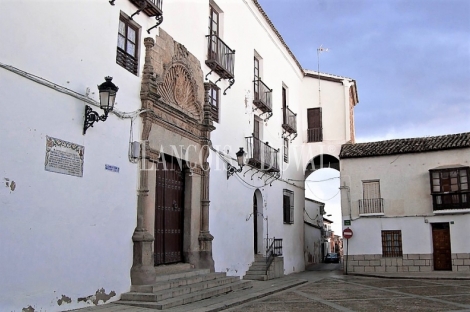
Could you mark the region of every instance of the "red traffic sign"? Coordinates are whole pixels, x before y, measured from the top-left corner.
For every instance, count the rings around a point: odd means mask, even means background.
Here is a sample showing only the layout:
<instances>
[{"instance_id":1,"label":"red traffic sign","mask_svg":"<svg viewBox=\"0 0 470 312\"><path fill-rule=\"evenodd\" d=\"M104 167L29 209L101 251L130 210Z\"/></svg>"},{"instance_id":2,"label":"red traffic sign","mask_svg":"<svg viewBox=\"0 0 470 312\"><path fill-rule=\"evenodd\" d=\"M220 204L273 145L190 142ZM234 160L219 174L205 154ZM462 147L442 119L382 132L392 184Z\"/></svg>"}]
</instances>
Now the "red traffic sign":
<instances>
[{"instance_id":1,"label":"red traffic sign","mask_svg":"<svg viewBox=\"0 0 470 312\"><path fill-rule=\"evenodd\" d=\"M345 239L349 239L353 236L353 232L349 227L343 230L343 236Z\"/></svg>"}]
</instances>

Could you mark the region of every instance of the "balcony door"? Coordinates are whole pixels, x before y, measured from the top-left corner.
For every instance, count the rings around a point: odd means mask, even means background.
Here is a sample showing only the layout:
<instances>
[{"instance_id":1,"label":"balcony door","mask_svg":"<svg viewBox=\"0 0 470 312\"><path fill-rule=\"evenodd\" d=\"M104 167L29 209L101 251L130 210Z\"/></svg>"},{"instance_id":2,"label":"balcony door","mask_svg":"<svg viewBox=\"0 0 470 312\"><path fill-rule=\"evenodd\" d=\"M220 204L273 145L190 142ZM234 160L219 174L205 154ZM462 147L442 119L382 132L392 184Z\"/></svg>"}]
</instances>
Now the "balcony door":
<instances>
[{"instance_id":1,"label":"balcony door","mask_svg":"<svg viewBox=\"0 0 470 312\"><path fill-rule=\"evenodd\" d=\"M209 20L209 32L210 40L209 53L208 58L211 59L215 59L217 60L218 49L219 25L219 13L211 6L210 5Z\"/></svg>"},{"instance_id":2,"label":"balcony door","mask_svg":"<svg viewBox=\"0 0 470 312\"><path fill-rule=\"evenodd\" d=\"M321 108L312 108L307 110L308 128L308 142L319 142L323 141L322 132L322 115Z\"/></svg>"},{"instance_id":3,"label":"balcony door","mask_svg":"<svg viewBox=\"0 0 470 312\"><path fill-rule=\"evenodd\" d=\"M261 133L262 121L259 117L255 116L254 120L253 135L253 158L258 161L262 160L261 159Z\"/></svg>"},{"instance_id":4,"label":"balcony door","mask_svg":"<svg viewBox=\"0 0 470 312\"><path fill-rule=\"evenodd\" d=\"M259 88L260 72L260 64L258 59L255 55L254 60L254 100L260 100L260 96L259 92L260 92Z\"/></svg>"}]
</instances>

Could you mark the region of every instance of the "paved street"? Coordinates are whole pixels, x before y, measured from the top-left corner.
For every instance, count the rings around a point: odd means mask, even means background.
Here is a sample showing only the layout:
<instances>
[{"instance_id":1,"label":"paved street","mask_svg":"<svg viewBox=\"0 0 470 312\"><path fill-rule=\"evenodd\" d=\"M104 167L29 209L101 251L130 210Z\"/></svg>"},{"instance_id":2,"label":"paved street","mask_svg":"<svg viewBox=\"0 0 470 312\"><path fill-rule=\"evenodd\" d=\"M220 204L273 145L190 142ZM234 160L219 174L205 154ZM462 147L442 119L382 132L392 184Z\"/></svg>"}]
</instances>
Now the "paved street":
<instances>
[{"instance_id":1,"label":"paved street","mask_svg":"<svg viewBox=\"0 0 470 312\"><path fill-rule=\"evenodd\" d=\"M315 272L309 272L301 273L299 277L309 280L307 283L261 299L227 310L232 312L289 311L377 311L470 311L470 280L425 280L397 279L351 276L346 276L339 272L332 271L328 272L328 267L333 268L335 264L324 264Z\"/></svg>"},{"instance_id":2,"label":"paved street","mask_svg":"<svg viewBox=\"0 0 470 312\"><path fill-rule=\"evenodd\" d=\"M294 311L304 312L317 311L327 312L332 311L464 311L470 311L470 276L463 274L448 274L447 278L455 279L433 279L435 274L423 276L419 279L401 278L394 277L386 278L363 276L343 275L340 269L342 264L318 264L307 268L307 271L289 275L280 279L263 282L255 282L253 289L229 294L218 298L223 299L226 304L235 296L240 297L269 290L269 288L281 284L286 284L294 280L305 280L303 284L233 307L223 311L240 312L252 312L275 311L281 312ZM119 311L124 312L149 312L155 310L121 305L112 303L104 305L76 310L80 312L90 311L109 312ZM174 312L186 312L220 311L220 306L216 308L210 304L213 299L173 308L165 311Z\"/></svg>"}]
</instances>

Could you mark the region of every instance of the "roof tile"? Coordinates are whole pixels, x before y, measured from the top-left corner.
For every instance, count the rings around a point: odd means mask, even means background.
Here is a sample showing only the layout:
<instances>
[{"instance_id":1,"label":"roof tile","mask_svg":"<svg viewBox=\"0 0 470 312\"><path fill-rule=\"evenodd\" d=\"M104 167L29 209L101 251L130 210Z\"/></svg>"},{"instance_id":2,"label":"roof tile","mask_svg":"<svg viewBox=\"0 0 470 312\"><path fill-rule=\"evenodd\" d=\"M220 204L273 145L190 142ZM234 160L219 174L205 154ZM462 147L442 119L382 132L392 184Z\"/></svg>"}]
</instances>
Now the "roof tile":
<instances>
[{"instance_id":1,"label":"roof tile","mask_svg":"<svg viewBox=\"0 0 470 312\"><path fill-rule=\"evenodd\" d=\"M453 134L439 136L415 138L399 139L363 143L349 144L343 144L341 150L340 155L340 159L349 158L379 156L410 153L416 153L433 151L450 149L470 147L470 132Z\"/></svg>"}]
</instances>

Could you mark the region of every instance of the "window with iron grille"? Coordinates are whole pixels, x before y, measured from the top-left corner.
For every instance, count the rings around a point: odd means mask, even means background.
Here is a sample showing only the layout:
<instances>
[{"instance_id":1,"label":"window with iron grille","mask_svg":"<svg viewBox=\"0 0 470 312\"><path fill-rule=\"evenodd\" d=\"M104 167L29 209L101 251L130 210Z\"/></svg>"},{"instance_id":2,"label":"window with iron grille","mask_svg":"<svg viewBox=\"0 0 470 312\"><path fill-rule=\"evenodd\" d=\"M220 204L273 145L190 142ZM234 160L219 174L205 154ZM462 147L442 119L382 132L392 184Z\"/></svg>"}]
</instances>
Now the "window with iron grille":
<instances>
[{"instance_id":1,"label":"window with iron grille","mask_svg":"<svg viewBox=\"0 0 470 312\"><path fill-rule=\"evenodd\" d=\"M382 256L385 257L402 257L402 241L401 230L385 230L387 231L382 231Z\"/></svg>"},{"instance_id":2,"label":"window with iron grille","mask_svg":"<svg viewBox=\"0 0 470 312\"><path fill-rule=\"evenodd\" d=\"M284 153L284 162L288 163L289 155L288 146L289 148L289 143L287 138L285 138L284 141L284 149L283 147Z\"/></svg>"},{"instance_id":3,"label":"window with iron grille","mask_svg":"<svg viewBox=\"0 0 470 312\"><path fill-rule=\"evenodd\" d=\"M117 49L116 63L123 67L132 73L137 75L138 71L138 57L139 35L139 26L129 18L121 14L119 22Z\"/></svg>"},{"instance_id":4,"label":"window with iron grille","mask_svg":"<svg viewBox=\"0 0 470 312\"><path fill-rule=\"evenodd\" d=\"M283 217L284 223L289 224L293 224L294 222L294 194L292 191L284 189L283 192Z\"/></svg>"},{"instance_id":5,"label":"window with iron grille","mask_svg":"<svg viewBox=\"0 0 470 312\"><path fill-rule=\"evenodd\" d=\"M211 86L209 90L209 102L211 105L211 113L213 121L218 122L219 122L219 90L220 90L215 84L211 84Z\"/></svg>"},{"instance_id":6,"label":"window with iron grille","mask_svg":"<svg viewBox=\"0 0 470 312\"><path fill-rule=\"evenodd\" d=\"M438 169L434 169L430 170L431 190L431 194L433 197L434 210L457 209L470 208L469 174L470 175L469 167L461 166L463 167L452 166L452 168Z\"/></svg>"}]
</instances>

